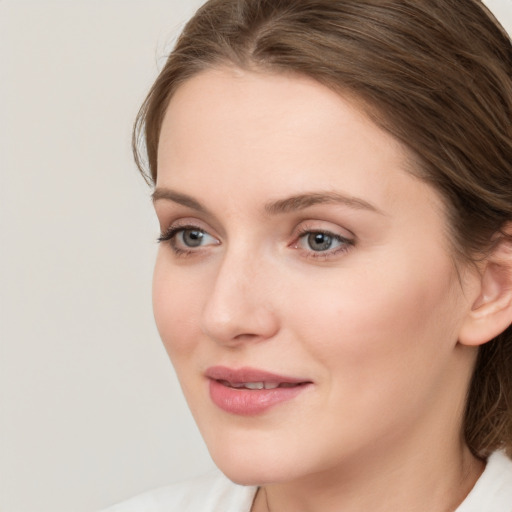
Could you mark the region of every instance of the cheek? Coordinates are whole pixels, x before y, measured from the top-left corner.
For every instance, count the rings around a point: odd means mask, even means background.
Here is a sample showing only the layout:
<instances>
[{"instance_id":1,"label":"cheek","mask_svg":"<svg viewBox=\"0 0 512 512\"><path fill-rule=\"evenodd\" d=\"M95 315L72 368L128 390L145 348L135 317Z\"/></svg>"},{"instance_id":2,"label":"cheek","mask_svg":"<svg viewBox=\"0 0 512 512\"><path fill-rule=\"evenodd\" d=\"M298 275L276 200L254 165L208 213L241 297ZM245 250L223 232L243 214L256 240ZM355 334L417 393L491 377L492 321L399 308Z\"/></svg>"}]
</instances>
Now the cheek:
<instances>
[{"instance_id":1,"label":"cheek","mask_svg":"<svg viewBox=\"0 0 512 512\"><path fill-rule=\"evenodd\" d=\"M163 343L173 363L180 358L185 358L192 353L198 338L199 323L198 319L201 306L201 294L196 283L191 283L183 275L176 266L170 265L166 258L165 251L160 250L158 254L153 277L153 308L156 324Z\"/></svg>"},{"instance_id":2,"label":"cheek","mask_svg":"<svg viewBox=\"0 0 512 512\"><path fill-rule=\"evenodd\" d=\"M353 271L322 287L325 291L308 300L295 301L293 305L294 330L295 338L300 340L309 360L316 362L327 393L323 394L322 410L331 410L333 415L321 415L323 427L335 437L341 432L348 438L358 439L375 435L376 424L383 437L392 432L398 435L409 425L413 424L449 386L454 372L452 356L456 342L455 327L457 322L453 309L449 269L440 267L435 281L418 275L415 265L407 265L405 261L395 261L396 265L381 265L378 269L361 272Z\"/></svg>"},{"instance_id":3,"label":"cheek","mask_svg":"<svg viewBox=\"0 0 512 512\"><path fill-rule=\"evenodd\" d=\"M300 296L302 300L294 302L291 314L296 321L296 336L303 341L312 355L333 370L332 375L350 376L351 382L360 384L361 388L368 389L367 383L381 377L395 382L398 374L408 378L415 372L423 373L428 367L428 361L442 362L442 354L448 357L457 337L456 333L458 321L454 295L453 271L449 262L443 257L429 258L430 266L424 262L428 275L418 271L422 264L414 258L404 257L378 258L379 266L365 266L364 270L346 269L316 285L323 292L307 296L294 293L289 296ZM313 318L310 311L316 311Z\"/></svg>"}]
</instances>

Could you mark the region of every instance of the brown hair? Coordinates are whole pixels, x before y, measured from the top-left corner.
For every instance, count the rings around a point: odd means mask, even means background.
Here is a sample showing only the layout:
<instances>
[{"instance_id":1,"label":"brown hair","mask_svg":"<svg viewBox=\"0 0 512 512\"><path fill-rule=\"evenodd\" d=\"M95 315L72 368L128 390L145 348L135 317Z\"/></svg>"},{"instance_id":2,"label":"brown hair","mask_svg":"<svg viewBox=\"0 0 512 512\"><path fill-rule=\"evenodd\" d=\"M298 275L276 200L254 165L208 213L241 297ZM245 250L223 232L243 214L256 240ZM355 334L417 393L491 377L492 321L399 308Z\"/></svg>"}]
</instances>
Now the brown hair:
<instances>
[{"instance_id":1,"label":"brown hair","mask_svg":"<svg viewBox=\"0 0 512 512\"><path fill-rule=\"evenodd\" d=\"M491 239L512 220L512 44L504 31L479 0L210 0L189 21L140 110L134 129L134 153L137 164L149 182L155 182L157 174L157 151L162 120L171 97L182 83L203 70L227 63L240 67L306 75L335 90L351 94L360 100L373 120L408 147L416 163L415 171L441 193L447 203L456 253L470 260L490 247ZM465 440L474 454L483 458L500 447L512 455L512 332L510 328L480 349L468 396L464 424ZM143 136L150 174L145 174L139 141Z\"/></svg>"}]
</instances>

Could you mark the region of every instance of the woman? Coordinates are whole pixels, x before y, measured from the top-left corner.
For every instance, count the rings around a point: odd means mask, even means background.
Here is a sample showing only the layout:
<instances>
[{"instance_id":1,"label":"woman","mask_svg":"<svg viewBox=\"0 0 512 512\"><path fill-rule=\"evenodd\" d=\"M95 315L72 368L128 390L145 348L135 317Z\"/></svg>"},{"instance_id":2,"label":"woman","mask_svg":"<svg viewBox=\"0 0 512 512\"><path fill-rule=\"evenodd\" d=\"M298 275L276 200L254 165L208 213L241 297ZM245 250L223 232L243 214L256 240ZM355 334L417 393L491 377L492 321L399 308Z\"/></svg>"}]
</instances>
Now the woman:
<instances>
[{"instance_id":1,"label":"woman","mask_svg":"<svg viewBox=\"0 0 512 512\"><path fill-rule=\"evenodd\" d=\"M155 320L191 409L215 463L226 476L194 481L146 494L112 510L152 510L260 512L293 511L512 511L512 418L512 44L491 14L476 0L210 0L188 24L138 115L135 140L144 132L154 202L162 233L154 277Z\"/></svg>"}]
</instances>

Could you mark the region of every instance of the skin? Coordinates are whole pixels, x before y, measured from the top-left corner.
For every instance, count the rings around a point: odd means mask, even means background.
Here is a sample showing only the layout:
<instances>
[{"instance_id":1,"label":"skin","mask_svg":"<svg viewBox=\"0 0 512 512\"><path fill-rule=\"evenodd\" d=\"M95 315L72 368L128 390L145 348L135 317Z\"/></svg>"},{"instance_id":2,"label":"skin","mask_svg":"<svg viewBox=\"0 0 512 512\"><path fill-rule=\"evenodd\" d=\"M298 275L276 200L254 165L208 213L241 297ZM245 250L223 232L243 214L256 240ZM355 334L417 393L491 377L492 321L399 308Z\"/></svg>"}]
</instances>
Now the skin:
<instances>
[{"instance_id":1,"label":"skin","mask_svg":"<svg viewBox=\"0 0 512 512\"><path fill-rule=\"evenodd\" d=\"M307 511L453 511L470 490L482 470L482 464L471 456L460 435L465 396L477 350L458 343L459 333L479 294L475 276L465 267L456 268L450 245L443 203L436 191L410 173L407 151L394 139L371 122L352 102L308 78L244 71L228 67L205 71L182 85L173 97L164 118L159 147L155 207L163 236L173 227L179 231L160 245L154 275L154 311L159 332L176 370L188 403L215 462L228 477L242 484L261 485L252 510ZM236 368L247 366L309 380L313 384L293 399L255 416L244 417L227 413L211 402L204 371L215 364ZM301 208L295 200L285 208L269 208L267 204L310 193L331 194L324 201ZM328 250L313 250L307 232L328 233L336 237ZM189 225L205 232L199 246L190 248ZM349 200L333 201L332 194L338 194Z\"/></svg>"}]
</instances>

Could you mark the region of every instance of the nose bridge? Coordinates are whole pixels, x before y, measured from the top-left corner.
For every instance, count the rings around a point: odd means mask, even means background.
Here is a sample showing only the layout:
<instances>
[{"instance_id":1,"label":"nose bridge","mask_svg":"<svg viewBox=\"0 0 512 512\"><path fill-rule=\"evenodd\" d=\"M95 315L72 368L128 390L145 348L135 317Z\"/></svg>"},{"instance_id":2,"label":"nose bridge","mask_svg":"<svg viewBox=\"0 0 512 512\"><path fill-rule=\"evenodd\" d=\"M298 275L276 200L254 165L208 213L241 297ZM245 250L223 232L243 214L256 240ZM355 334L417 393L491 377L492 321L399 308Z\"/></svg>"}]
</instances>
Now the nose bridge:
<instances>
[{"instance_id":1,"label":"nose bridge","mask_svg":"<svg viewBox=\"0 0 512 512\"><path fill-rule=\"evenodd\" d=\"M276 332L278 326L276 313L272 306L272 299L267 280L271 277L264 271L268 264L261 255L241 245L227 250L218 266L210 294L205 303L203 314L203 331L209 336L222 343L231 343L249 339L258 340L269 338Z\"/></svg>"}]
</instances>

